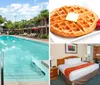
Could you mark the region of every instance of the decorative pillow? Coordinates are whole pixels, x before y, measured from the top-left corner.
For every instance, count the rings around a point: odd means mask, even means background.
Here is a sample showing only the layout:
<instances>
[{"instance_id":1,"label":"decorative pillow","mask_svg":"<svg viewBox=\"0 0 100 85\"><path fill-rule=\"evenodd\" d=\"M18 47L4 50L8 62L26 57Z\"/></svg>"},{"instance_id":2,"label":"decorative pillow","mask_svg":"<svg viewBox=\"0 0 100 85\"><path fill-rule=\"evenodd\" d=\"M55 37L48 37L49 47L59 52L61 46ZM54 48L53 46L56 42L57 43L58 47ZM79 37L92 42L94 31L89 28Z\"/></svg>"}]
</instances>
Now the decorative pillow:
<instances>
[{"instance_id":1,"label":"decorative pillow","mask_svg":"<svg viewBox=\"0 0 100 85\"><path fill-rule=\"evenodd\" d=\"M65 64L67 64L71 65L81 63L81 58L71 58L69 59L65 59Z\"/></svg>"}]
</instances>

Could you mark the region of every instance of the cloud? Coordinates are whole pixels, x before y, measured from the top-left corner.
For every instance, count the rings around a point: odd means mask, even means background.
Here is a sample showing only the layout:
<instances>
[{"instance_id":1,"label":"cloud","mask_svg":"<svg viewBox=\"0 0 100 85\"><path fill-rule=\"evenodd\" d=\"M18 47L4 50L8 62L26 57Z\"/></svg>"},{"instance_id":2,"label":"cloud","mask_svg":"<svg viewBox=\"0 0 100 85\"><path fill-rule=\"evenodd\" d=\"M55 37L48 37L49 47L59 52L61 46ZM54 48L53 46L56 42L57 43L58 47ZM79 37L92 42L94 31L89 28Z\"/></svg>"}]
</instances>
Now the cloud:
<instances>
[{"instance_id":1,"label":"cloud","mask_svg":"<svg viewBox=\"0 0 100 85\"><path fill-rule=\"evenodd\" d=\"M1 7L0 10L1 12L6 13L8 12L8 9L4 8Z\"/></svg>"},{"instance_id":2,"label":"cloud","mask_svg":"<svg viewBox=\"0 0 100 85\"><path fill-rule=\"evenodd\" d=\"M25 16L26 20L28 20L33 17L31 15L27 15Z\"/></svg>"},{"instance_id":3,"label":"cloud","mask_svg":"<svg viewBox=\"0 0 100 85\"><path fill-rule=\"evenodd\" d=\"M19 13L22 15L32 15L36 13L34 12L38 13L36 12L41 10L39 5L33 6L31 8L29 4L23 4L23 7L22 8L18 10L18 14Z\"/></svg>"},{"instance_id":4,"label":"cloud","mask_svg":"<svg viewBox=\"0 0 100 85\"><path fill-rule=\"evenodd\" d=\"M1 7L0 10L1 12L6 13L13 12L22 7L22 5L20 4L11 4L11 5L4 8Z\"/></svg>"},{"instance_id":5,"label":"cloud","mask_svg":"<svg viewBox=\"0 0 100 85\"><path fill-rule=\"evenodd\" d=\"M11 4L8 8L11 12L16 11L16 10L21 8L23 6L20 4Z\"/></svg>"},{"instance_id":6,"label":"cloud","mask_svg":"<svg viewBox=\"0 0 100 85\"><path fill-rule=\"evenodd\" d=\"M17 19L15 20L28 19L29 19L37 15L40 11L44 9L48 9L48 2L40 2L42 3L37 3L33 6L27 3L25 4L20 4L14 3L5 7L0 7L0 13L3 17L4 15L8 20L12 20L15 21L13 20L15 15L17 15ZM32 0L35 2L36 2L36 0Z\"/></svg>"}]
</instances>

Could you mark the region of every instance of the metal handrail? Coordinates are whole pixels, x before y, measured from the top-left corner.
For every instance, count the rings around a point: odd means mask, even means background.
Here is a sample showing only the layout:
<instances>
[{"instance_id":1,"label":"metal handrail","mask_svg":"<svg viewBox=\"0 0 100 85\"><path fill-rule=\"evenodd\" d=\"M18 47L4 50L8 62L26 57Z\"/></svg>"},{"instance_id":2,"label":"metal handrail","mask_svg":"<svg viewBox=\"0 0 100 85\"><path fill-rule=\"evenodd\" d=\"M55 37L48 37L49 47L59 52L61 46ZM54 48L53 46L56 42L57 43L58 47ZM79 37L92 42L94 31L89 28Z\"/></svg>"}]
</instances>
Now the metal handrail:
<instances>
[{"instance_id":1,"label":"metal handrail","mask_svg":"<svg viewBox=\"0 0 100 85\"><path fill-rule=\"evenodd\" d=\"M0 60L1 64L1 85L4 85L4 52L1 52L1 62Z\"/></svg>"}]
</instances>

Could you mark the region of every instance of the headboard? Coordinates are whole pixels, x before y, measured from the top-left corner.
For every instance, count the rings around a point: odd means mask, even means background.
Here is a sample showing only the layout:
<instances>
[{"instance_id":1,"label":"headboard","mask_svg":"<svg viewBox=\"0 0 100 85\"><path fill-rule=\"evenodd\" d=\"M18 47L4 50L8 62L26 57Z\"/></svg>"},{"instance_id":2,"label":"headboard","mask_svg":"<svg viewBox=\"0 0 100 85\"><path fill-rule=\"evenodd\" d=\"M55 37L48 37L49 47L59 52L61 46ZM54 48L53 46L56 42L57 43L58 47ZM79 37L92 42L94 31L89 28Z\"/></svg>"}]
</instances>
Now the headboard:
<instances>
[{"instance_id":1,"label":"headboard","mask_svg":"<svg viewBox=\"0 0 100 85\"><path fill-rule=\"evenodd\" d=\"M64 64L65 59L74 58L80 58L77 56L66 56L66 57L59 59L57 59L57 66L61 64Z\"/></svg>"}]
</instances>

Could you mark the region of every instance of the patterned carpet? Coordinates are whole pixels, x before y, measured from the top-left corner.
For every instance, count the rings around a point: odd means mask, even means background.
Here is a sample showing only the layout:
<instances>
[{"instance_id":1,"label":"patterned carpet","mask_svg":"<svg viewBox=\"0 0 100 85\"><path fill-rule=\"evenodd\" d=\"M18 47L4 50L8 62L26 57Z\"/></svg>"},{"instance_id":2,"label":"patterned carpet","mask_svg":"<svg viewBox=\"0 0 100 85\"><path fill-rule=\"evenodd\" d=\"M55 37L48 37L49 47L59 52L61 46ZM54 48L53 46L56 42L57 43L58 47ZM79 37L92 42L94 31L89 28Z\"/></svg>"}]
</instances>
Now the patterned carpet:
<instances>
[{"instance_id":1,"label":"patterned carpet","mask_svg":"<svg viewBox=\"0 0 100 85\"><path fill-rule=\"evenodd\" d=\"M100 74L97 75L86 83L85 85L100 85ZM62 76L57 76L59 77L55 80L51 80L51 84L49 85L66 85L62 78L60 77Z\"/></svg>"}]
</instances>

